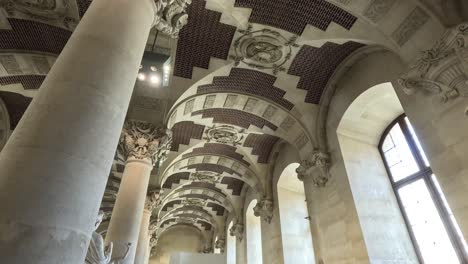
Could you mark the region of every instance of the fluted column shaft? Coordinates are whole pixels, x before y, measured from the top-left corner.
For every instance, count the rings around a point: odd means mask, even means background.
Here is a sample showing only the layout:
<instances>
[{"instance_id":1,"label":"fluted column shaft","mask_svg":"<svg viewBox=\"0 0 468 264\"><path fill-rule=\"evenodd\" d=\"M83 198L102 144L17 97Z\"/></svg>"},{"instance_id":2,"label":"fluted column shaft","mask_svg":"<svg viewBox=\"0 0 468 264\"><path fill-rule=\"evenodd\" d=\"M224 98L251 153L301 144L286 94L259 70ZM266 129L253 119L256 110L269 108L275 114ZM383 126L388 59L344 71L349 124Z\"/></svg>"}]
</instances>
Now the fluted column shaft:
<instances>
[{"instance_id":1,"label":"fluted column shaft","mask_svg":"<svg viewBox=\"0 0 468 264\"><path fill-rule=\"evenodd\" d=\"M137 244L140 231L140 225L142 221L145 200L151 171L153 167L150 160L143 160L131 159L127 161L123 174L122 181L117 196L116 201L106 237L106 242L114 242L114 247L113 256L122 256L125 252L127 243L132 243L127 256L121 264L133 264L135 257Z\"/></svg>"},{"instance_id":2,"label":"fluted column shaft","mask_svg":"<svg viewBox=\"0 0 468 264\"><path fill-rule=\"evenodd\" d=\"M2 263L41 264L83 264L94 225L122 127L149 32L154 19L154 2L150 0L94 0L59 57L0 155L0 200L5 201L0 204L0 258Z\"/></svg>"}]
</instances>

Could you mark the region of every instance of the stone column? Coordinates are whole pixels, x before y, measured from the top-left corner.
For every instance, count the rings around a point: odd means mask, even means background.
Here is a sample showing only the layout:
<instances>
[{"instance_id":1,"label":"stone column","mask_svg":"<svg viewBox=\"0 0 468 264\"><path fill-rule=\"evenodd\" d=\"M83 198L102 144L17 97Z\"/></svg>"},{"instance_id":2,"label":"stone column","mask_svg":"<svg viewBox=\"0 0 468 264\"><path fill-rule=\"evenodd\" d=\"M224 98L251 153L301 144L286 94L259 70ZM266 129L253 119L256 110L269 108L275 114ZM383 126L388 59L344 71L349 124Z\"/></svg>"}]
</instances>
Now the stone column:
<instances>
[{"instance_id":1,"label":"stone column","mask_svg":"<svg viewBox=\"0 0 468 264\"><path fill-rule=\"evenodd\" d=\"M41 264L83 264L85 257L122 127L149 32L155 20L155 4L153 0L124 0L118 1L94 0L59 57L0 155L0 206L0 254L2 263Z\"/></svg>"},{"instance_id":2,"label":"stone column","mask_svg":"<svg viewBox=\"0 0 468 264\"><path fill-rule=\"evenodd\" d=\"M300 165L296 170L299 180L303 181L309 217L312 240L314 252L315 264L323 264L323 258L321 250L320 235L317 219L317 211L316 213L317 206L313 203L315 202L314 195L318 190L317 189L325 186L329 178L330 158L328 154L320 151L313 151L307 159L302 161Z\"/></svg>"},{"instance_id":3,"label":"stone column","mask_svg":"<svg viewBox=\"0 0 468 264\"><path fill-rule=\"evenodd\" d=\"M134 263L144 208L150 175L154 164L161 160L169 149L170 141L170 137L166 136L164 131L144 122L131 121L126 123L123 130L119 149L127 158L126 165L122 177L122 179L106 237L106 242L114 242L114 247L113 256L119 256L123 255L126 249L123 245L131 244L131 246L126 259L121 262L123 264L132 264Z\"/></svg>"},{"instance_id":4,"label":"stone column","mask_svg":"<svg viewBox=\"0 0 468 264\"><path fill-rule=\"evenodd\" d=\"M152 192L146 199L140 229L139 237L136 251L135 260L134 264L143 264L148 260L145 258L149 258L148 249L149 251L149 242L150 238L149 233L150 222L152 213L156 206L159 198L159 192Z\"/></svg>"},{"instance_id":5,"label":"stone column","mask_svg":"<svg viewBox=\"0 0 468 264\"><path fill-rule=\"evenodd\" d=\"M261 224L262 250L263 262L266 263L276 264L280 264L284 263L283 248L282 239L280 218L278 204L269 199L260 200L254 208L254 215L261 217L262 221Z\"/></svg>"},{"instance_id":6,"label":"stone column","mask_svg":"<svg viewBox=\"0 0 468 264\"><path fill-rule=\"evenodd\" d=\"M230 235L236 237L236 264L243 264L247 263L247 249L246 240L248 239L243 239L245 234L244 226L242 223L242 219L238 219L236 223L231 227L230 231ZM244 211L243 208L242 211Z\"/></svg>"}]
</instances>

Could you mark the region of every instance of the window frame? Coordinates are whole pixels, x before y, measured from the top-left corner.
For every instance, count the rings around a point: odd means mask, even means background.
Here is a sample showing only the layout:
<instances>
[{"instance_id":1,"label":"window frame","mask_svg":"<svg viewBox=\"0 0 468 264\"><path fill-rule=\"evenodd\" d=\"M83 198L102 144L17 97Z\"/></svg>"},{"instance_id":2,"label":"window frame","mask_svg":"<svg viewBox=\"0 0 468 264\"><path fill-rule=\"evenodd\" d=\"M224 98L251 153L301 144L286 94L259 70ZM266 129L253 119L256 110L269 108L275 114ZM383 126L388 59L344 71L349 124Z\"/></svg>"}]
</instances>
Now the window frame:
<instances>
[{"instance_id":1,"label":"window frame","mask_svg":"<svg viewBox=\"0 0 468 264\"><path fill-rule=\"evenodd\" d=\"M412 135L410 129L405 121L406 115L402 114L389 124L381 136L378 148L386 170L401 213L404 219L406 227L408 231L414 248L420 263L424 263L424 260L409 220L398 191L401 188L419 180L423 180L429 192L437 210L457 256L460 262L464 264L468 263L468 259L462 243L459 238L452 221L451 221L448 210L444 205L431 176L434 174L429 163L429 167L425 164L424 160ZM394 181L382 147L392 128L397 124L399 125L404 136L408 144L408 146L419 169L419 171L415 173L397 181Z\"/></svg>"}]
</instances>

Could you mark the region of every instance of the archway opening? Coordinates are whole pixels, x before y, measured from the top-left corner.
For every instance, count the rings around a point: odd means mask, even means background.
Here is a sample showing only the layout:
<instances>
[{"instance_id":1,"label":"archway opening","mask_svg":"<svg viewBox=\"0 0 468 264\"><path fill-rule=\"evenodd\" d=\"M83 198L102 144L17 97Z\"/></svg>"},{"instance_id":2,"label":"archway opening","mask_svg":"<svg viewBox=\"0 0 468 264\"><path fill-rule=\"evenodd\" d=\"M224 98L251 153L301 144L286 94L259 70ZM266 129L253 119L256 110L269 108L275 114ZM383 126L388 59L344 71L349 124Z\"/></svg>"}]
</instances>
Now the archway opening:
<instances>
[{"instance_id":1,"label":"archway opening","mask_svg":"<svg viewBox=\"0 0 468 264\"><path fill-rule=\"evenodd\" d=\"M387 126L397 117L403 113L403 109L391 83L384 83L369 88L358 96L347 109L340 122L337 131L338 139L352 194L369 257L371 262L390 261L410 263L419 263L407 229L378 149L380 138Z\"/></svg>"},{"instance_id":2,"label":"archway opening","mask_svg":"<svg viewBox=\"0 0 468 264\"><path fill-rule=\"evenodd\" d=\"M307 217L308 213L303 183L298 180L296 170L299 166L299 163L292 163L284 169L279 179L277 186L282 239L284 260L284 264L307 263L315 263L314 256L310 225Z\"/></svg>"}]
</instances>

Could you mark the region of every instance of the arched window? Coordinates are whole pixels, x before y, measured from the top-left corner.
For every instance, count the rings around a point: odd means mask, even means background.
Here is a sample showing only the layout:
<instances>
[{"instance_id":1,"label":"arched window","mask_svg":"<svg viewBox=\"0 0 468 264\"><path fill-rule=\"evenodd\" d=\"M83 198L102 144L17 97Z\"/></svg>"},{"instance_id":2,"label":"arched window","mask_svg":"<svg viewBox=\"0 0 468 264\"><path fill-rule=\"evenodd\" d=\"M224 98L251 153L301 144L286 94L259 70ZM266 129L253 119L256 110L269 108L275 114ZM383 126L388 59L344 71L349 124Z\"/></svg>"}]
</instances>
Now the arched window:
<instances>
[{"instance_id":1,"label":"arched window","mask_svg":"<svg viewBox=\"0 0 468 264\"><path fill-rule=\"evenodd\" d=\"M420 259L424 263L466 263L468 248L460 229L450 209L443 193L426 157L407 117L403 115L394 120L385 131L380 142L379 147L382 156L401 210L416 250Z\"/></svg>"}]
</instances>

